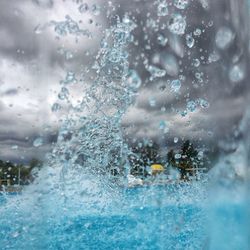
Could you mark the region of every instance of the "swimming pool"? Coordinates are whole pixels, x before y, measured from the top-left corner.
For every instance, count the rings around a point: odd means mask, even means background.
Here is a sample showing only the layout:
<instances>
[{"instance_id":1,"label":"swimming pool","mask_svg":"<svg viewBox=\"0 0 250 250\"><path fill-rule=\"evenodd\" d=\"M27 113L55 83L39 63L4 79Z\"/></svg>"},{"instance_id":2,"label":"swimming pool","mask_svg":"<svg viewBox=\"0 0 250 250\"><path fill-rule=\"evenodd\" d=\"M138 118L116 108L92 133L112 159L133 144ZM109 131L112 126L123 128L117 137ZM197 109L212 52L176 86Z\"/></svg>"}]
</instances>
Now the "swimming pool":
<instances>
[{"instance_id":1,"label":"swimming pool","mask_svg":"<svg viewBox=\"0 0 250 250\"><path fill-rule=\"evenodd\" d=\"M1 249L191 249L244 249L248 249L247 241L246 210L241 204L223 204L211 210L206 201L202 199L193 203L191 202L190 197L184 203L182 194L179 193L181 200L176 199L177 189L173 195L175 187L157 186L159 187L144 187L120 190L122 195L117 203L112 205L113 207L107 207L99 211L84 211L85 205L82 203L82 210L78 215L74 215L74 212L63 208L57 211L60 216L56 217L44 211L39 207L39 217L32 221L29 217L20 217L22 216L19 212L7 218L1 218L0 235L0 243ZM29 214L23 213L23 216L27 216ZM172 201L171 196L176 198ZM191 191L190 187L186 192ZM35 213L32 209L30 212ZM11 199L15 199L14 195Z\"/></svg>"}]
</instances>

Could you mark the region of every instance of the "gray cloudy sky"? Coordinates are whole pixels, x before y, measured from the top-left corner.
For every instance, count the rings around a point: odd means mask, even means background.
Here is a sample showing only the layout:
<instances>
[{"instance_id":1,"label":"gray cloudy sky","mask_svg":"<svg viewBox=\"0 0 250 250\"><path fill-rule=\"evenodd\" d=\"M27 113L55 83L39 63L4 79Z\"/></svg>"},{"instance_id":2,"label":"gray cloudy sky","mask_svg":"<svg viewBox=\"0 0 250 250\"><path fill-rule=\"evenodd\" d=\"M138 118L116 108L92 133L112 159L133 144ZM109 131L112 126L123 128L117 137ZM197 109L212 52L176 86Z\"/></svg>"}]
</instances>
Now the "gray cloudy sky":
<instances>
[{"instance_id":1,"label":"gray cloudy sky","mask_svg":"<svg viewBox=\"0 0 250 250\"><path fill-rule=\"evenodd\" d=\"M71 39L66 39L62 41L55 40L55 34L51 28L44 29L40 32L35 32L35 28L39 25L42 27L52 20L61 21L65 19L65 15L69 14L75 18L81 20L84 25L93 32L96 32L96 39L101 34L95 31L95 27L87 24L92 15L87 13L83 17L78 11L76 4L71 1L55 1L23 0L19 1L11 0L2 0L0 3L0 53L1 57L0 62L0 110L1 114L0 125L0 158L5 159L14 159L18 160L22 157L28 158L33 157L41 157L48 149L48 145L46 142L43 147L36 148L32 147L33 140L40 135L52 134L56 131L58 118L51 111L51 106L57 98L57 92L59 88L59 82L65 75L65 68L78 68L76 66L87 62L87 58L83 56L86 50L96 46L97 40L91 40L84 38L77 44ZM70 48L74 53L74 60L65 63L63 56L58 53L57 49L64 46ZM19 147L16 151L11 148L16 145ZM51 136L44 140L50 142Z\"/></svg>"},{"instance_id":2,"label":"gray cloudy sky","mask_svg":"<svg viewBox=\"0 0 250 250\"><path fill-rule=\"evenodd\" d=\"M59 116L51 112L51 106L57 99L57 94L60 86L58 82L64 78L67 70L78 72L83 68L91 65L97 52L102 33L109 22L106 17L106 10L115 8L114 12L122 16L126 12L131 12L138 26L134 33L134 39L138 44L131 45L130 51L131 68L135 68L140 75L143 84L139 90L135 104L131 106L124 118L123 124L127 131L129 138L151 138L165 145L172 146L174 137L183 138L190 138L196 141L200 140L205 143L209 140L215 142L230 135L243 116L247 103L249 90L248 83L248 25L245 13L244 1L210 1L208 8L203 8L201 4L207 1L190 1L190 6L185 10L180 10L171 5L172 0L167 0L169 6L169 15L157 19L157 4L152 4L152 0L113 1L113 5L108 7L107 1L81 1L90 5L99 4L101 8L101 15L94 15L90 10L82 14L78 11L80 1L66 0L0 0L0 75L0 158L21 161L27 161L33 157L42 157L49 150L51 141L55 140ZM94 38L80 37L77 44L74 36L57 39L52 27L43 28L50 20L59 21L65 20L65 15L70 15L84 29L88 29L92 34ZM180 36L173 34L164 26L169 20L169 16L174 13L178 13L186 17L186 34L192 33L196 43L192 49L187 47L185 35ZM215 41L217 31L224 27L229 27L234 37L226 49L217 48ZM184 117L176 112L186 110L187 101L194 100L202 98L210 103L209 108L205 109L200 108ZM143 62L146 58L149 63L167 71L166 76L149 82L150 75ZM168 82L181 77L182 86L178 95L172 92ZM74 57L66 61L57 49L62 47L73 52ZM32 146L33 140L41 135L45 137L45 144L37 149ZM164 47L156 40L160 33L169 40ZM165 135L159 127L162 121L166 121L169 131ZM203 82L199 83L194 74L203 72ZM216 55L218 60L212 63L208 63L210 54ZM160 27L160 31L156 31L153 25L149 25L151 19ZM195 29L200 29L202 33L199 37L194 35ZM194 67L194 59L199 59L200 67ZM18 149L12 149L16 144ZM231 79L236 76L236 80Z\"/></svg>"}]
</instances>

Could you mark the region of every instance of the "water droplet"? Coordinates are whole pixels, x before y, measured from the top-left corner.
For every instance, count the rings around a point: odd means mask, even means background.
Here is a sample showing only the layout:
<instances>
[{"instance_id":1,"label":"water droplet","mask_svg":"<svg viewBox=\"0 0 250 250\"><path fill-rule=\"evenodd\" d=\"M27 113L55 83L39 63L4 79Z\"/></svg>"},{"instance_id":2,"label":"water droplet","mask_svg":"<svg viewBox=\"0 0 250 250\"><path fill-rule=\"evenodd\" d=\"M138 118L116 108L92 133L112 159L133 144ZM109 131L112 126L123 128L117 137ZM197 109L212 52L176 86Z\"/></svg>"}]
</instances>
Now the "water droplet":
<instances>
[{"instance_id":1,"label":"water droplet","mask_svg":"<svg viewBox=\"0 0 250 250\"><path fill-rule=\"evenodd\" d=\"M194 101L188 101L187 104L187 108L190 112L194 112L196 110L197 106L196 102Z\"/></svg>"},{"instance_id":2,"label":"water droplet","mask_svg":"<svg viewBox=\"0 0 250 250\"><path fill-rule=\"evenodd\" d=\"M192 64L196 67L199 67L200 65L200 60L198 59L194 59L194 63Z\"/></svg>"},{"instance_id":3,"label":"water droplet","mask_svg":"<svg viewBox=\"0 0 250 250\"><path fill-rule=\"evenodd\" d=\"M209 108L210 105L209 102L203 99L199 98L198 101L202 109L203 108L206 109L204 108Z\"/></svg>"},{"instance_id":4,"label":"water droplet","mask_svg":"<svg viewBox=\"0 0 250 250\"><path fill-rule=\"evenodd\" d=\"M201 34L201 29L197 28L197 30L196 28L193 34L195 35L193 36L200 36Z\"/></svg>"},{"instance_id":5,"label":"water droplet","mask_svg":"<svg viewBox=\"0 0 250 250\"><path fill-rule=\"evenodd\" d=\"M149 99L149 103L151 107L155 107L156 106L156 102L155 98L151 97Z\"/></svg>"},{"instance_id":6,"label":"water droplet","mask_svg":"<svg viewBox=\"0 0 250 250\"><path fill-rule=\"evenodd\" d=\"M169 131L168 123L166 121L162 120L161 120L159 124L159 129L162 130L164 134L168 133Z\"/></svg>"},{"instance_id":7,"label":"water droplet","mask_svg":"<svg viewBox=\"0 0 250 250\"><path fill-rule=\"evenodd\" d=\"M212 20L208 22L208 26L211 27L212 27L214 23L213 22Z\"/></svg>"},{"instance_id":8,"label":"water droplet","mask_svg":"<svg viewBox=\"0 0 250 250\"><path fill-rule=\"evenodd\" d=\"M230 28L226 27L221 27L216 34L215 40L216 46L220 49L227 49L231 44L234 38L234 35Z\"/></svg>"},{"instance_id":9,"label":"water droplet","mask_svg":"<svg viewBox=\"0 0 250 250\"><path fill-rule=\"evenodd\" d=\"M55 102L52 106L51 110L53 111L51 112L59 112L57 111L61 110L61 108L62 108L60 104L56 103Z\"/></svg>"},{"instance_id":10,"label":"water droplet","mask_svg":"<svg viewBox=\"0 0 250 250\"><path fill-rule=\"evenodd\" d=\"M100 47L104 49L108 47L108 44L106 40L104 39L102 39L100 45Z\"/></svg>"},{"instance_id":11,"label":"water droplet","mask_svg":"<svg viewBox=\"0 0 250 250\"><path fill-rule=\"evenodd\" d=\"M175 153L175 159L181 159L181 154L177 153L176 155Z\"/></svg>"},{"instance_id":12,"label":"water droplet","mask_svg":"<svg viewBox=\"0 0 250 250\"><path fill-rule=\"evenodd\" d=\"M163 36L164 35L160 34L157 36L157 40L158 42L161 46L165 46L167 44L168 40L168 38Z\"/></svg>"},{"instance_id":13,"label":"water droplet","mask_svg":"<svg viewBox=\"0 0 250 250\"><path fill-rule=\"evenodd\" d=\"M141 85L141 79L137 72L138 71L133 70L129 70L128 77L128 82L129 86L130 86L135 89L138 89Z\"/></svg>"},{"instance_id":14,"label":"water droplet","mask_svg":"<svg viewBox=\"0 0 250 250\"><path fill-rule=\"evenodd\" d=\"M203 151L199 151L197 156L199 160L202 160L204 156L204 152Z\"/></svg>"},{"instance_id":15,"label":"water droplet","mask_svg":"<svg viewBox=\"0 0 250 250\"><path fill-rule=\"evenodd\" d=\"M207 10L208 8L209 10L209 5L208 0L199 0L203 8Z\"/></svg>"},{"instance_id":16,"label":"water droplet","mask_svg":"<svg viewBox=\"0 0 250 250\"><path fill-rule=\"evenodd\" d=\"M185 117L187 115L187 111L185 110L180 113L182 117Z\"/></svg>"},{"instance_id":17,"label":"water droplet","mask_svg":"<svg viewBox=\"0 0 250 250\"><path fill-rule=\"evenodd\" d=\"M207 134L210 138L211 137L213 136L213 132L212 131L208 131Z\"/></svg>"},{"instance_id":18,"label":"water droplet","mask_svg":"<svg viewBox=\"0 0 250 250\"><path fill-rule=\"evenodd\" d=\"M208 62L210 63L218 61L220 59L220 55L216 52L215 51L213 52L209 55Z\"/></svg>"},{"instance_id":19,"label":"water droplet","mask_svg":"<svg viewBox=\"0 0 250 250\"><path fill-rule=\"evenodd\" d=\"M65 51L64 55L66 60L70 60L71 59L74 57L73 53L70 51Z\"/></svg>"},{"instance_id":20,"label":"water droplet","mask_svg":"<svg viewBox=\"0 0 250 250\"><path fill-rule=\"evenodd\" d=\"M179 9L183 9L182 10L186 8L188 6L189 2L188 0L175 0L174 3L175 7Z\"/></svg>"},{"instance_id":21,"label":"water droplet","mask_svg":"<svg viewBox=\"0 0 250 250\"><path fill-rule=\"evenodd\" d=\"M45 30L46 26L47 25L43 25L39 24L35 27L34 31L36 34L40 34Z\"/></svg>"},{"instance_id":22,"label":"water droplet","mask_svg":"<svg viewBox=\"0 0 250 250\"><path fill-rule=\"evenodd\" d=\"M166 109L163 105L163 107L161 107L161 111L164 112L166 111Z\"/></svg>"},{"instance_id":23,"label":"water droplet","mask_svg":"<svg viewBox=\"0 0 250 250\"><path fill-rule=\"evenodd\" d=\"M195 73L195 77L200 83L203 82L203 78L202 80L203 73L197 72Z\"/></svg>"},{"instance_id":24,"label":"water droplet","mask_svg":"<svg viewBox=\"0 0 250 250\"><path fill-rule=\"evenodd\" d=\"M61 100L67 99L69 95L69 92L67 88L63 87L58 95L58 98Z\"/></svg>"},{"instance_id":25,"label":"water droplet","mask_svg":"<svg viewBox=\"0 0 250 250\"><path fill-rule=\"evenodd\" d=\"M82 4L81 4L78 9L80 13L84 13L88 11L89 9L88 4L86 3Z\"/></svg>"},{"instance_id":26,"label":"water droplet","mask_svg":"<svg viewBox=\"0 0 250 250\"><path fill-rule=\"evenodd\" d=\"M164 16L168 15L168 5L166 1L162 1L164 2L159 3L157 10L157 15L160 16Z\"/></svg>"},{"instance_id":27,"label":"water droplet","mask_svg":"<svg viewBox=\"0 0 250 250\"><path fill-rule=\"evenodd\" d=\"M195 42L194 38L193 38L191 33L189 34L187 34L186 37L186 45L190 48L192 48L193 47Z\"/></svg>"},{"instance_id":28,"label":"water droplet","mask_svg":"<svg viewBox=\"0 0 250 250\"><path fill-rule=\"evenodd\" d=\"M159 126L160 129L164 129L166 126L166 125L165 121L160 121Z\"/></svg>"},{"instance_id":29,"label":"water droplet","mask_svg":"<svg viewBox=\"0 0 250 250\"><path fill-rule=\"evenodd\" d=\"M229 77L231 81L237 83L235 82L239 82L242 81L245 77L245 73L243 67L240 65L235 65L230 69L229 73Z\"/></svg>"},{"instance_id":30,"label":"water droplet","mask_svg":"<svg viewBox=\"0 0 250 250\"><path fill-rule=\"evenodd\" d=\"M99 5L95 4L93 4L91 9L92 13L96 16L100 14L101 10L100 12L101 9Z\"/></svg>"},{"instance_id":31,"label":"water droplet","mask_svg":"<svg viewBox=\"0 0 250 250\"><path fill-rule=\"evenodd\" d=\"M156 20L155 22L152 18L148 18L150 19L147 19L146 23L146 27L147 27L151 29L156 30L157 29L157 25Z\"/></svg>"},{"instance_id":32,"label":"water droplet","mask_svg":"<svg viewBox=\"0 0 250 250\"><path fill-rule=\"evenodd\" d=\"M75 73L71 71L70 71L68 72L67 73L67 74L65 78L65 80L61 81L61 83L66 84L72 83L76 83L77 81L76 76L75 78Z\"/></svg>"},{"instance_id":33,"label":"water droplet","mask_svg":"<svg viewBox=\"0 0 250 250\"><path fill-rule=\"evenodd\" d=\"M166 89L166 85L164 84L160 86L159 85L159 90L162 91L164 91Z\"/></svg>"},{"instance_id":34,"label":"water droplet","mask_svg":"<svg viewBox=\"0 0 250 250\"><path fill-rule=\"evenodd\" d=\"M170 20L168 22L168 29L173 33L179 35L181 35L185 33L186 25L186 18L179 14L172 14Z\"/></svg>"},{"instance_id":35,"label":"water droplet","mask_svg":"<svg viewBox=\"0 0 250 250\"><path fill-rule=\"evenodd\" d=\"M178 79L174 80L171 82L171 91L176 92L176 93L179 92L179 91L181 87L181 81Z\"/></svg>"},{"instance_id":36,"label":"water droplet","mask_svg":"<svg viewBox=\"0 0 250 250\"><path fill-rule=\"evenodd\" d=\"M33 142L33 146L35 147L39 147L43 145L43 138L41 137L36 138Z\"/></svg>"},{"instance_id":37,"label":"water droplet","mask_svg":"<svg viewBox=\"0 0 250 250\"><path fill-rule=\"evenodd\" d=\"M151 76L151 80L155 79L153 78L157 78L164 77L166 75L166 71L155 66L151 65L149 66L148 66L147 70L150 72Z\"/></svg>"}]
</instances>

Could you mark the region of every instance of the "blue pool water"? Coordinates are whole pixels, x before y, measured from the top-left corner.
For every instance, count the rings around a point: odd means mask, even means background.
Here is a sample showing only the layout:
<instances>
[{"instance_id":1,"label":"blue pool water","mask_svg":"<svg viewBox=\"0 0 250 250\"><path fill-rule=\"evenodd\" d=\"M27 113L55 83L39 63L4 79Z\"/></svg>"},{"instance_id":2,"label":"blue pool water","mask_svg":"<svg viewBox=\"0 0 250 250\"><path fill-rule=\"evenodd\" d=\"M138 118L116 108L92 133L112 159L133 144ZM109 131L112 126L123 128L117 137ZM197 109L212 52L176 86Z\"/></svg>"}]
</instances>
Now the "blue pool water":
<instances>
[{"instance_id":1,"label":"blue pool water","mask_svg":"<svg viewBox=\"0 0 250 250\"><path fill-rule=\"evenodd\" d=\"M32 225L36 228L34 233L32 226L26 224L20 225L9 223L9 225L0 225L0 231L1 247L4 249L24 249L28 247L32 249L173 249L173 245L176 245L176 249L192 249L196 246L198 250L204 234L202 226L202 210L198 206L190 205L179 205L181 206L170 205L161 207L151 206L139 207L135 206L124 212L121 207L120 214L101 214L87 215L70 218L66 215L58 222L46 221L46 216L40 225ZM139 195L140 191L136 190L129 190L126 195L129 200L129 196ZM27 227L25 232L24 227Z\"/></svg>"},{"instance_id":2,"label":"blue pool water","mask_svg":"<svg viewBox=\"0 0 250 250\"><path fill-rule=\"evenodd\" d=\"M246 237L246 214L242 206L233 204L220 206L213 210L212 216L209 210L200 200L197 204L175 200L170 202L168 195L170 190L166 191L166 187L142 188L123 189L123 200L114 210L104 209L103 211L95 212L87 211L75 216L66 211L57 211L62 214L56 219L45 213L39 211L41 217L36 221L30 220L30 218L21 218L14 214L8 218L1 218L0 233L0 249L198 249L248 249ZM1 195L1 200L2 206L6 203L5 198ZM209 213L211 218L206 217ZM213 236L209 230L212 229ZM226 239L228 244L224 245ZM211 224L212 217L214 220ZM11 199L15 199L14 195ZM84 211L84 204L82 210Z\"/></svg>"}]
</instances>

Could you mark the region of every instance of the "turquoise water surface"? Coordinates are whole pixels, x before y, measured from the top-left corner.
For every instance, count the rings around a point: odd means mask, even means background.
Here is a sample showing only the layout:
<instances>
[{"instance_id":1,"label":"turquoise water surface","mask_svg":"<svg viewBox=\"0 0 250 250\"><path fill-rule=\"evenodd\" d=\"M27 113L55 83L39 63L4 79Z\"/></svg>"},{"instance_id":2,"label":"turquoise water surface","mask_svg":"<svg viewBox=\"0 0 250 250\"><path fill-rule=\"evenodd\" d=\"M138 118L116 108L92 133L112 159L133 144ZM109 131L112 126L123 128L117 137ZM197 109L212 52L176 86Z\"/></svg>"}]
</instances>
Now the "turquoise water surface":
<instances>
[{"instance_id":1,"label":"turquoise water surface","mask_svg":"<svg viewBox=\"0 0 250 250\"><path fill-rule=\"evenodd\" d=\"M84 203L82 207L83 212L79 215L75 215L71 214L67 211L57 211L62 214L57 218L52 217L43 211L39 211L41 217L36 221L26 218L22 218L14 214L8 218L1 218L0 231L0 243L1 249L198 249L247 249L246 226L246 214L242 205L229 204L225 204L212 210L213 214L202 202L194 203L184 203L177 200L171 202L167 195L171 196L174 187L144 187L128 189L122 191L123 199L120 204L116 204L116 209L110 207L98 212L84 211ZM2 207L6 202L4 196L1 196ZM16 199L14 196L9 199ZM211 217L208 219L208 213Z\"/></svg>"}]
</instances>

